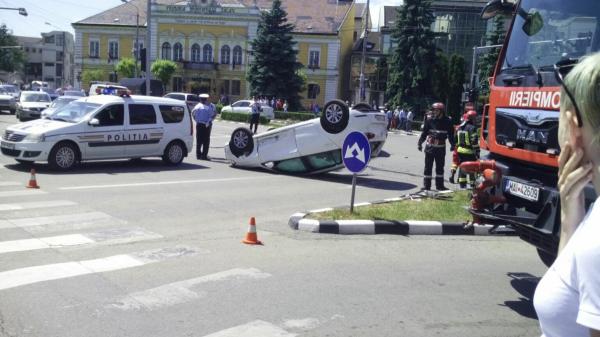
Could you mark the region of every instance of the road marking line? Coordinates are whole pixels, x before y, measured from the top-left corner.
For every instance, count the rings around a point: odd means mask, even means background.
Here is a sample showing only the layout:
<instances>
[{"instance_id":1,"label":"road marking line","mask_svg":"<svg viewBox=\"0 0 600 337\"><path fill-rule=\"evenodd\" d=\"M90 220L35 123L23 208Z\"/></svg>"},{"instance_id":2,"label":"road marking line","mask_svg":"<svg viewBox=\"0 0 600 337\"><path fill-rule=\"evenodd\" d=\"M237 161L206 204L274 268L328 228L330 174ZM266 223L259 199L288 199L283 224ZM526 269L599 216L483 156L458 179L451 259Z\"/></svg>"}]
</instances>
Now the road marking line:
<instances>
[{"instance_id":1,"label":"road marking line","mask_svg":"<svg viewBox=\"0 0 600 337\"><path fill-rule=\"evenodd\" d=\"M5 186L17 186L21 185L21 183L15 182L11 182L5 181L7 182L0 182L0 187Z\"/></svg>"},{"instance_id":2,"label":"road marking line","mask_svg":"<svg viewBox=\"0 0 600 337\"><path fill-rule=\"evenodd\" d=\"M129 187L138 187L147 186L166 185L181 184L204 183L216 182L233 181L242 180L257 179L266 178L264 177L243 177L239 178L229 178L207 179L194 180L174 181L154 182L125 184L103 185L75 186L71 187L67 187L59 188L61 190L71 190L94 189L110 188Z\"/></svg>"},{"instance_id":3,"label":"road marking line","mask_svg":"<svg viewBox=\"0 0 600 337\"><path fill-rule=\"evenodd\" d=\"M289 332L275 325L265 321L260 320L256 320L249 323L224 330L205 336L203 337L241 337L239 336L248 337L293 337L298 335Z\"/></svg>"},{"instance_id":4,"label":"road marking line","mask_svg":"<svg viewBox=\"0 0 600 337\"><path fill-rule=\"evenodd\" d=\"M98 259L60 263L29 267L0 272L0 290L3 290L36 283L73 277L85 275L131 268L142 266L146 264L157 262L170 258L183 256L189 254L166 254L161 252L174 250L171 248L131 254L116 255ZM187 248L184 252L193 252ZM154 256L154 258L149 258L149 256Z\"/></svg>"},{"instance_id":5,"label":"road marking line","mask_svg":"<svg viewBox=\"0 0 600 337\"><path fill-rule=\"evenodd\" d=\"M225 271L207 275L191 279L176 282L153 288L142 291L132 293L109 306L123 310L152 310L188 302L203 297L206 293L199 291L195 291L190 288L204 283L246 279L259 279L271 277L272 275L261 271L255 268L236 268Z\"/></svg>"},{"instance_id":6,"label":"road marking line","mask_svg":"<svg viewBox=\"0 0 600 337\"><path fill-rule=\"evenodd\" d=\"M111 216L102 212L88 212L86 213L77 213L73 214L49 216L26 218L7 219L3 221L0 219L0 228L29 227L49 225L53 225L61 223L86 223L102 221L102 220L115 219Z\"/></svg>"},{"instance_id":7,"label":"road marking line","mask_svg":"<svg viewBox=\"0 0 600 337\"><path fill-rule=\"evenodd\" d=\"M24 190L16 191L1 191L0 193L0 197L10 197L23 196L38 195L47 194L47 192L41 190L35 189L22 189Z\"/></svg>"},{"instance_id":8,"label":"road marking line","mask_svg":"<svg viewBox=\"0 0 600 337\"><path fill-rule=\"evenodd\" d=\"M54 201L31 202L23 203L16 203L0 204L0 211L6 211L21 210L39 208L47 208L56 207L73 206L78 204L72 201L62 200L56 200Z\"/></svg>"}]
</instances>

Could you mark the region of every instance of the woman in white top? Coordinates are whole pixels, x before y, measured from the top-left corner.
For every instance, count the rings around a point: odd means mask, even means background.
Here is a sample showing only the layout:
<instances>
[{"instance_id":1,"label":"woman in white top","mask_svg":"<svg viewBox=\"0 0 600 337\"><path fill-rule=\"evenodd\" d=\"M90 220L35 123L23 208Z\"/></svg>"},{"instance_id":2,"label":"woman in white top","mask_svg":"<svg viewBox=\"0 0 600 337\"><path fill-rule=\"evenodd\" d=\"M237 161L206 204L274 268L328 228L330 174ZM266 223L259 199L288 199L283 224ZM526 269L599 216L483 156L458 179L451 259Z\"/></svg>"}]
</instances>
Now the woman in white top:
<instances>
[{"instance_id":1,"label":"woman in white top","mask_svg":"<svg viewBox=\"0 0 600 337\"><path fill-rule=\"evenodd\" d=\"M600 203L597 199L586 215L583 192L585 186L591 181L598 195L600 195L600 108L600 52L583 59L569 72L570 66L563 66L558 68L557 76L561 81L565 75L561 93L561 108L559 120L559 143L562 149L559 160L559 174L558 185L561 201L561 231L558 257L539 283L534 298L534 303L542 331L542 337L600 337Z\"/></svg>"}]
</instances>

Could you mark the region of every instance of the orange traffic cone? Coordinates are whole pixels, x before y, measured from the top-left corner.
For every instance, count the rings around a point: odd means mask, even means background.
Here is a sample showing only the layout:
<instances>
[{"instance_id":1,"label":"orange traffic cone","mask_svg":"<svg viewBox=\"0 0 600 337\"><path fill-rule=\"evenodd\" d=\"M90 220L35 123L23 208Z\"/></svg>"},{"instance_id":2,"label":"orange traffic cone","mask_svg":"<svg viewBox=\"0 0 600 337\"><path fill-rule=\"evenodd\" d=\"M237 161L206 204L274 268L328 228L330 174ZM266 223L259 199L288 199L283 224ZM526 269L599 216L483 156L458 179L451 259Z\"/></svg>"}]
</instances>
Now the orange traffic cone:
<instances>
[{"instance_id":1,"label":"orange traffic cone","mask_svg":"<svg viewBox=\"0 0 600 337\"><path fill-rule=\"evenodd\" d=\"M30 188L38 189L41 187L37 185L37 183L35 173L35 169L31 169L30 175L30 179L27 186L25 187Z\"/></svg>"},{"instance_id":2,"label":"orange traffic cone","mask_svg":"<svg viewBox=\"0 0 600 337\"><path fill-rule=\"evenodd\" d=\"M258 240L256 229L256 225L254 216L250 218L249 228L245 238L242 242L248 244L258 245L262 245L262 242Z\"/></svg>"}]
</instances>

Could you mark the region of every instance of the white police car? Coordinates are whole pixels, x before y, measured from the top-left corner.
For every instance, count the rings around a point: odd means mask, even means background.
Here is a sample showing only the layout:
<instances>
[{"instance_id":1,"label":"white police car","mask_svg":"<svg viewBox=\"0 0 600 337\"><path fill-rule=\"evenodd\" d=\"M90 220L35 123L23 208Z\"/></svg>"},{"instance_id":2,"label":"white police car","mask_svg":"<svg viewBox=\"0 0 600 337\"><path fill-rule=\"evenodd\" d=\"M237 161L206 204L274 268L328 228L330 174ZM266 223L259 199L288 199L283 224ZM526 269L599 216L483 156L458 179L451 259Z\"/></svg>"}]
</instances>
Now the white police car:
<instances>
[{"instance_id":1,"label":"white police car","mask_svg":"<svg viewBox=\"0 0 600 337\"><path fill-rule=\"evenodd\" d=\"M230 141L225 147L225 156L233 166L246 167L261 167L280 172L292 174L305 174L320 173L335 170L343 167L341 151L345 137L352 131L363 132L367 137L371 146L372 157L376 157L381 150L387 138L387 119L385 114L371 108L368 104L360 103L350 109L343 101L333 100L325 104L321 117L255 135L248 128L239 128L233 131Z\"/></svg>"},{"instance_id":2,"label":"white police car","mask_svg":"<svg viewBox=\"0 0 600 337\"><path fill-rule=\"evenodd\" d=\"M129 96L126 91L117 95L100 95L78 99L58 109L50 118L18 124L7 128L0 140L0 149L3 154L13 158L20 162L47 162L52 169L69 170L80 161L148 157L161 157L167 163L173 165L180 164L193 147L193 128L190 114L184 102L172 99L146 96Z\"/></svg>"}]
</instances>

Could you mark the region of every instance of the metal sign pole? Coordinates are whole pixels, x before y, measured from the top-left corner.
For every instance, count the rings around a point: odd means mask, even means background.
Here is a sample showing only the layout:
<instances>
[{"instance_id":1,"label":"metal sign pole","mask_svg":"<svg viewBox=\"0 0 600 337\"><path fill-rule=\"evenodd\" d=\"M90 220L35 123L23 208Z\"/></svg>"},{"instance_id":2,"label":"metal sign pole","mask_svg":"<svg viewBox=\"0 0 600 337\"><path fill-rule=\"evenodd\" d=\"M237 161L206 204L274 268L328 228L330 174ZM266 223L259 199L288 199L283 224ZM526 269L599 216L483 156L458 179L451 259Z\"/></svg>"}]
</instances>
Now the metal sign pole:
<instances>
[{"instance_id":1,"label":"metal sign pole","mask_svg":"<svg viewBox=\"0 0 600 337\"><path fill-rule=\"evenodd\" d=\"M357 174L355 173L353 174L352 185L351 202L350 207L350 211L351 215L353 213L355 196L355 190L356 186Z\"/></svg>"}]
</instances>

